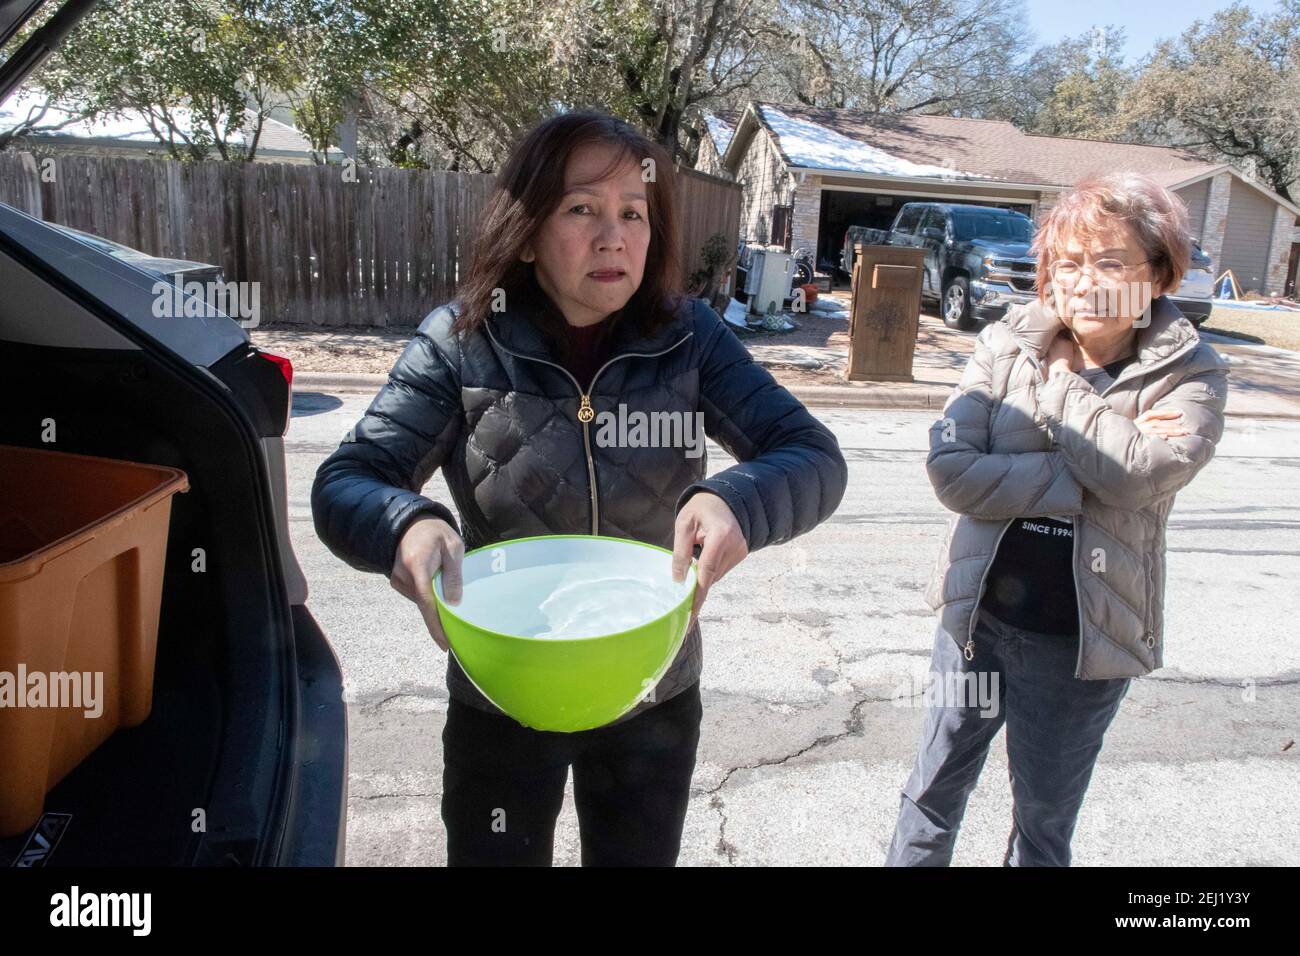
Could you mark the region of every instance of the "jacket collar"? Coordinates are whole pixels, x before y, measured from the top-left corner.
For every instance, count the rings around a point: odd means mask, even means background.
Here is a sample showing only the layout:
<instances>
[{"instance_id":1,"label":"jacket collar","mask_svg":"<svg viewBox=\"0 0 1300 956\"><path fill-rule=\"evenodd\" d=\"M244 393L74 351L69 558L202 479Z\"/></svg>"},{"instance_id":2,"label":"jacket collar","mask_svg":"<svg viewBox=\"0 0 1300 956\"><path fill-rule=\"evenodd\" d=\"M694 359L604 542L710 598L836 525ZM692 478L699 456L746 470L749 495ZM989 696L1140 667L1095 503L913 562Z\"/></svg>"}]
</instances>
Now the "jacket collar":
<instances>
[{"instance_id":1,"label":"jacket collar","mask_svg":"<svg viewBox=\"0 0 1300 956\"><path fill-rule=\"evenodd\" d=\"M490 335L506 350L534 359L554 363L556 359L537 320L546 308L555 308L539 289L537 296L516 295L504 311L490 314L486 321ZM651 335L641 334L629 317L621 317L611 339L611 356L634 354L652 355L664 351L682 339L690 329L693 300L685 298L674 319Z\"/></svg>"},{"instance_id":2,"label":"jacket collar","mask_svg":"<svg viewBox=\"0 0 1300 956\"><path fill-rule=\"evenodd\" d=\"M1137 348L1138 364L1145 369L1182 352L1199 341L1199 335L1192 324L1166 296L1162 295L1152 300L1150 324L1137 329ZM1044 358L1051 343L1065 327L1052 305L1046 305L1035 299L1028 303L1008 310L1004 320L1021 346L1038 359Z\"/></svg>"}]
</instances>

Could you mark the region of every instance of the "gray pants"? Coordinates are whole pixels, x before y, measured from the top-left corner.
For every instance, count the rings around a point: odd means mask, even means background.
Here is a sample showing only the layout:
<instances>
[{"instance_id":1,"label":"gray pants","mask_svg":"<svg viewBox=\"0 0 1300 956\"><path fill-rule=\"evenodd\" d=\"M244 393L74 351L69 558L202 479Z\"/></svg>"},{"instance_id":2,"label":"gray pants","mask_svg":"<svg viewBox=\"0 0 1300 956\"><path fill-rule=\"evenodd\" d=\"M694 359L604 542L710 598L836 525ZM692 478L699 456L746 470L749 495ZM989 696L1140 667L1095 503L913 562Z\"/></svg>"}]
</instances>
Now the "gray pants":
<instances>
[{"instance_id":1,"label":"gray pants","mask_svg":"<svg viewBox=\"0 0 1300 956\"><path fill-rule=\"evenodd\" d=\"M978 612L973 660L968 661L950 634L938 627L931 662L934 680L959 692L927 693L926 715L914 768L902 791L900 812L886 861L887 866L948 866L969 795L975 787L992 739L1005 722L1014 819L1003 864L1019 866L1069 866L1071 839L1103 737L1131 683L1131 679L1081 680L1074 677L1079 638L1030 632L1007 625L984 612ZM988 701L962 689L977 686L992 691Z\"/></svg>"}]
</instances>

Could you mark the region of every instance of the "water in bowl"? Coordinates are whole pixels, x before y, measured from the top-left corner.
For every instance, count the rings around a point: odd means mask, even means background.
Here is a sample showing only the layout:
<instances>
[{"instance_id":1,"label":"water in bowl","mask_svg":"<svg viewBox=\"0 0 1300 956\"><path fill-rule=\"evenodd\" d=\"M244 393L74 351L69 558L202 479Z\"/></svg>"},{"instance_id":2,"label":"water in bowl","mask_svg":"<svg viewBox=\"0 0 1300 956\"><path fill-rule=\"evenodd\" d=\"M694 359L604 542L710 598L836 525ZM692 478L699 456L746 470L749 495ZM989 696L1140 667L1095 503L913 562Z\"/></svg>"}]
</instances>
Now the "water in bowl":
<instances>
[{"instance_id":1,"label":"water in bowl","mask_svg":"<svg viewBox=\"0 0 1300 956\"><path fill-rule=\"evenodd\" d=\"M689 582L675 583L668 572L661 577L648 575L644 567L622 567L594 561L532 567L488 575L464 584L462 602L456 610L461 617L497 632L538 639L570 639L599 636L633 629L663 616L681 603L689 590Z\"/></svg>"}]
</instances>

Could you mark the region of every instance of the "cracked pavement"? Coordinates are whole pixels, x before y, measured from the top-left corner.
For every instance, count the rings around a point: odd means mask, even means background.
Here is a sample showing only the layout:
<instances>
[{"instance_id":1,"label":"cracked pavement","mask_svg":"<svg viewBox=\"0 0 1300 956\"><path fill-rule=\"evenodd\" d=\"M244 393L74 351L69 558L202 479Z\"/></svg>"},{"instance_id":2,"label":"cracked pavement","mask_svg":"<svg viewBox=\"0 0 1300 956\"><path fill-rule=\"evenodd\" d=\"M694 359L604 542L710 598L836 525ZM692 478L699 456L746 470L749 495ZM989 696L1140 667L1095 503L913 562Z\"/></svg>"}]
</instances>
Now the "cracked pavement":
<instances>
[{"instance_id":1,"label":"cracked pavement","mask_svg":"<svg viewBox=\"0 0 1300 956\"><path fill-rule=\"evenodd\" d=\"M838 435L850 467L849 489L838 512L813 533L752 555L715 587L702 611L704 719L679 865L878 864L883 860L924 715L920 694L934 636L934 619L921 597L948 515L935 500L922 466L931 412L814 409ZM1235 418L1214 460L1177 501L1170 522L1166 668L1134 683L1106 740L1073 842L1076 865L1295 864L1300 862L1300 826L1292 809L1300 780L1300 646L1291 614L1300 573L1300 522L1292 502L1300 461L1300 422ZM349 705L348 865L440 865L446 860L439 808L441 777L440 734L446 709L445 660L423 628L418 612L379 576L357 573L330 554L314 536L308 499L315 468L369 403L370 392L298 393L287 445L292 537L310 586L308 603L341 659ZM1004 731L995 740L959 836L954 865L1000 865L1012 816ZM578 865L579 849L571 776L555 839L555 865ZM709 470L725 468L731 459L710 441ZM449 502L441 476L434 476L425 493Z\"/></svg>"}]
</instances>

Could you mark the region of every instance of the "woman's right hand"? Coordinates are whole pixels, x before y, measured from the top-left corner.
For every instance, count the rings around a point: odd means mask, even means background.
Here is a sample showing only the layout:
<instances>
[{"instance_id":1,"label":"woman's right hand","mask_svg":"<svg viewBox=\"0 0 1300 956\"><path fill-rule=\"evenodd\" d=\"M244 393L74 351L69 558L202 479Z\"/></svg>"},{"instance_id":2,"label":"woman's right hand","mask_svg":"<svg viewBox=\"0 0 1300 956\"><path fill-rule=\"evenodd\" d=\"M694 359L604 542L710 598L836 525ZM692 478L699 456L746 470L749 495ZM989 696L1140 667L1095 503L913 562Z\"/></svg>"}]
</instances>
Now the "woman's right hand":
<instances>
[{"instance_id":1,"label":"woman's right hand","mask_svg":"<svg viewBox=\"0 0 1300 956\"><path fill-rule=\"evenodd\" d=\"M1049 375L1063 374L1079 370L1082 366L1081 356L1073 340L1068 332L1061 332L1051 343L1045 357L1049 370Z\"/></svg>"},{"instance_id":2,"label":"woman's right hand","mask_svg":"<svg viewBox=\"0 0 1300 956\"><path fill-rule=\"evenodd\" d=\"M440 623L432 587L433 576L441 569L443 573L444 600L450 605L459 604L462 594L462 566L464 547L462 539L447 522L439 518L421 517L408 526L400 540L389 580L392 587L405 597L416 603L431 635L442 650L448 650L448 643Z\"/></svg>"}]
</instances>

